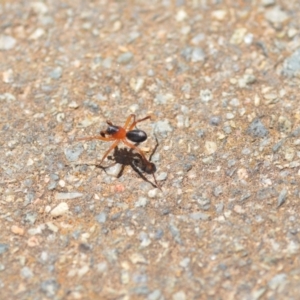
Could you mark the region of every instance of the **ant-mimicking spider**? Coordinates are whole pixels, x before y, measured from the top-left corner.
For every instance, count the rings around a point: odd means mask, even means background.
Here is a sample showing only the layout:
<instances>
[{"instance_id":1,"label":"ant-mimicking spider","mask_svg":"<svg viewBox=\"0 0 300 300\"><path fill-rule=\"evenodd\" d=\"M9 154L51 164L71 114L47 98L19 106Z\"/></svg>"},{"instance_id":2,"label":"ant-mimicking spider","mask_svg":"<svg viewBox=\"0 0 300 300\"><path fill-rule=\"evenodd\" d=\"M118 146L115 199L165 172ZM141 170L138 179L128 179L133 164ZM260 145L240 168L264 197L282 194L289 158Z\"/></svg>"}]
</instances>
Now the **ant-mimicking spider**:
<instances>
[{"instance_id":1,"label":"ant-mimicking spider","mask_svg":"<svg viewBox=\"0 0 300 300\"><path fill-rule=\"evenodd\" d=\"M101 160L97 165L101 166L101 165L104 160L112 150L116 148L118 144L122 141L125 145L134 150L138 152L142 159L141 163L135 166L144 172L148 174L152 174L156 185L160 189L159 184L158 186L154 173L156 172L156 168L155 164L148 160L142 150L138 148L136 144L143 142L147 139L147 134L142 130L133 128L137 125L136 124L151 118L151 116L147 116L144 118L136 120L135 114L128 115L128 117L123 127L115 125L113 125L111 121L106 121L108 127L105 131L101 131L100 135L88 137L78 138L77 141L81 141L85 140L88 141L96 139L104 141L115 141L104 154ZM134 143L134 144L128 142L128 140ZM133 118L133 121L130 125L130 123Z\"/></svg>"}]
</instances>

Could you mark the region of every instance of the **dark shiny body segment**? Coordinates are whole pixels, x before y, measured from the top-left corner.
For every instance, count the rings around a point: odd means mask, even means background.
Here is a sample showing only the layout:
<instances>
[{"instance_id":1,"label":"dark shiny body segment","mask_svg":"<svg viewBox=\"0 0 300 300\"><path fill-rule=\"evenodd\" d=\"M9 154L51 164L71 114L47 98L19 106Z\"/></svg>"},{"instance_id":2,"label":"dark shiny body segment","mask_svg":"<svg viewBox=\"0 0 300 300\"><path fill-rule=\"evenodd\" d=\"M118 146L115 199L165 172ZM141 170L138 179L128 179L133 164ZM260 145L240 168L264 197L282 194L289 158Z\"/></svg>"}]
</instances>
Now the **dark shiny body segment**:
<instances>
[{"instance_id":1,"label":"dark shiny body segment","mask_svg":"<svg viewBox=\"0 0 300 300\"><path fill-rule=\"evenodd\" d=\"M144 131L137 129L129 131L126 134L126 138L131 141L135 143L139 143L143 142L147 139L147 135Z\"/></svg>"},{"instance_id":2,"label":"dark shiny body segment","mask_svg":"<svg viewBox=\"0 0 300 300\"><path fill-rule=\"evenodd\" d=\"M106 131L106 134L112 135L118 132L119 130L119 126L111 125L109 125Z\"/></svg>"}]
</instances>

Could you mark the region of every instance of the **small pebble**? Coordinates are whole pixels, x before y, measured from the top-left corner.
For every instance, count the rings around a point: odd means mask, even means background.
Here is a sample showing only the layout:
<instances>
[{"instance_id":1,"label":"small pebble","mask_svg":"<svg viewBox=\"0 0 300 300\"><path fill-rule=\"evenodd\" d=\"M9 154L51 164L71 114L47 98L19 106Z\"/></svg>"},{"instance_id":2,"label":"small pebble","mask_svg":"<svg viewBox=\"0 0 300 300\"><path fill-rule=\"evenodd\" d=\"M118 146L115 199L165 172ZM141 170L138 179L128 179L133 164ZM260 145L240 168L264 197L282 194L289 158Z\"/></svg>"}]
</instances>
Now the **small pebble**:
<instances>
[{"instance_id":1,"label":"small pebble","mask_svg":"<svg viewBox=\"0 0 300 300\"><path fill-rule=\"evenodd\" d=\"M231 37L230 42L231 44L235 44L237 45L242 43L247 32L247 29L242 27L236 29Z\"/></svg>"},{"instance_id":2,"label":"small pebble","mask_svg":"<svg viewBox=\"0 0 300 300\"><path fill-rule=\"evenodd\" d=\"M30 268L25 266L25 267L22 268L20 272L21 277L26 278L24 279L29 279L33 277L33 273L31 269Z\"/></svg>"},{"instance_id":3,"label":"small pebble","mask_svg":"<svg viewBox=\"0 0 300 300\"><path fill-rule=\"evenodd\" d=\"M259 118L255 118L249 126L247 130L247 133L255 137L263 137L267 136L269 132L268 131L264 125Z\"/></svg>"},{"instance_id":4,"label":"small pebble","mask_svg":"<svg viewBox=\"0 0 300 300\"><path fill-rule=\"evenodd\" d=\"M224 204L223 203L219 203L217 204L216 205L216 211L219 215L220 214L223 212L224 208Z\"/></svg>"},{"instance_id":5,"label":"small pebble","mask_svg":"<svg viewBox=\"0 0 300 300\"><path fill-rule=\"evenodd\" d=\"M275 144L272 148L272 151L275 153L282 147L286 140L287 139L283 139L281 140Z\"/></svg>"},{"instance_id":6,"label":"small pebble","mask_svg":"<svg viewBox=\"0 0 300 300\"><path fill-rule=\"evenodd\" d=\"M37 14L45 14L49 11L48 7L45 3L36 1L32 1L34 2L30 2L30 7L36 15Z\"/></svg>"},{"instance_id":7,"label":"small pebble","mask_svg":"<svg viewBox=\"0 0 300 300\"><path fill-rule=\"evenodd\" d=\"M102 66L107 69L110 69L112 66L112 58L108 57L106 58L102 61Z\"/></svg>"},{"instance_id":8,"label":"small pebble","mask_svg":"<svg viewBox=\"0 0 300 300\"><path fill-rule=\"evenodd\" d=\"M287 195L287 193L288 193L286 189L283 189L280 193L278 197L277 204L277 208L278 208L285 203Z\"/></svg>"},{"instance_id":9,"label":"small pebble","mask_svg":"<svg viewBox=\"0 0 300 300\"><path fill-rule=\"evenodd\" d=\"M210 155L211 154L215 153L217 149L217 144L215 142L211 141L206 141L205 144L206 153Z\"/></svg>"},{"instance_id":10,"label":"small pebble","mask_svg":"<svg viewBox=\"0 0 300 300\"><path fill-rule=\"evenodd\" d=\"M62 68L59 66L55 68L49 73L49 76L53 79L59 79L62 75Z\"/></svg>"},{"instance_id":11,"label":"small pebble","mask_svg":"<svg viewBox=\"0 0 300 300\"><path fill-rule=\"evenodd\" d=\"M159 300L163 298L161 298L162 294L160 290L155 290L149 294L147 298L147 300Z\"/></svg>"},{"instance_id":12,"label":"small pebble","mask_svg":"<svg viewBox=\"0 0 300 300\"><path fill-rule=\"evenodd\" d=\"M177 22L181 22L185 20L186 18L187 20L188 15L185 10L179 10L176 15L175 18Z\"/></svg>"},{"instance_id":13,"label":"small pebble","mask_svg":"<svg viewBox=\"0 0 300 300\"><path fill-rule=\"evenodd\" d=\"M11 230L14 234L22 236L23 234L24 236L24 228L14 225L12 225L11 228Z\"/></svg>"},{"instance_id":14,"label":"small pebble","mask_svg":"<svg viewBox=\"0 0 300 300\"><path fill-rule=\"evenodd\" d=\"M62 202L59 204L54 208L53 208L51 212L50 211L51 216L56 217L61 216L65 214L69 211L69 207L67 203L66 202Z\"/></svg>"},{"instance_id":15,"label":"small pebble","mask_svg":"<svg viewBox=\"0 0 300 300\"><path fill-rule=\"evenodd\" d=\"M72 148L68 148L64 150L64 153L67 160L71 162L77 161L79 157L82 153L84 150L84 149L82 145L83 144L79 144Z\"/></svg>"},{"instance_id":16,"label":"small pebble","mask_svg":"<svg viewBox=\"0 0 300 300\"><path fill-rule=\"evenodd\" d=\"M222 119L218 116L212 116L209 121L209 124L214 126L218 126L220 124L221 120Z\"/></svg>"},{"instance_id":17,"label":"small pebble","mask_svg":"<svg viewBox=\"0 0 300 300\"><path fill-rule=\"evenodd\" d=\"M265 16L266 20L267 20L272 23L283 23L289 19L289 16L285 11L281 10L279 6L275 6L275 7L266 11Z\"/></svg>"},{"instance_id":18,"label":"small pebble","mask_svg":"<svg viewBox=\"0 0 300 300\"><path fill-rule=\"evenodd\" d=\"M10 50L14 48L16 44L16 39L11 36L5 35L0 35L0 51L3 50Z\"/></svg>"},{"instance_id":19,"label":"small pebble","mask_svg":"<svg viewBox=\"0 0 300 300\"><path fill-rule=\"evenodd\" d=\"M60 179L58 183L60 187L65 187L66 183L65 181L61 179L61 181Z\"/></svg>"},{"instance_id":20,"label":"small pebble","mask_svg":"<svg viewBox=\"0 0 300 300\"><path fill-rule=\"evenodd\" d=\"M40 284L40 288L42 292L46 294L47 297L52 298L54 297L60 287L60 286L55 279L49 279L44 281Z\"/></svg>"},{"instance_id":21,"label":"small pebble","mask_svg":"<svg viewBox=\"0 0 300 300\"><path fill-rule=\"evenodd\" d=\"M149 190L148 195L149 198L155 198L158 194L158 189L156 188L154 189Z\"/></svg>"},{"instance_id":22,"label":"small pebble","mask_svg":"<svg viewBox=\"0 0 300 300\"><path fill-rule=\"evenodd\" d=\"M47 222L46 224L49 230L55 233L58 232L59 228L51 222Z\"/></svg>"},{"instance_id":23,"label":"small pebble","mask_svg":"<svg viewBox=\"0 0 300 300\"><path fill-rule=\"evenodd\" d=\"M143 87L145 81L144 78L140 77L136 78L131 78L129 83L131 88L132 88L132 90L136 92L136 93L140 91Z\"/></svg>"},{"instance_id":24,"label":"small pebble","mask_svg":"<svg viewBox=\"0 0 300 300\"><path fill-rule=\"evenodd\" d=\"M117 59L117 62L120 64L126 65L127 64L132 60L134 56L133 57L133 53L129 52L124 52L126 53L122 53Z\"/></svg>"},{"instance_id":25,"label":"small pebble","mask_svg":"<svg viewBox=\"0 0 300 300\"><path fill-rule=\"evenodd\" d=\"M174 294L173 293L172 300L184 300L188 299L186 297L186 295L184 291L180 291L178 292Z\"/></svg>"},{"instance_id":26,"label":"small pebble","mask_svg":"<svg viewBox=\"0 0 300 300\"><path fill-rule=\"evenodd\" d=\"M155 123L154 127L154 131L157 133L159 133L163 135L164 136L166 136L168 132L172 132L173 130L173 129L169 123L169 121L167 120L162 120L164 121L159 121Z\"/></svg>"},{"instance_id":27,"label":"small pebble","mask_svg":"<svg viewBox=\"0 0 300 300\"><path fill-rule=\"evenodd\" d=\"M98 223L103 223L101 224L105 223L107 218L107 214L104 212L102 212L95 217L95 218Z\"/></svg>"},{"instance_id":28,"label":"small pebble","mask_svg":"<svg viewBox=\"0 0 300 300\"><path fill-rule=\"evenodd\" d=\"M189 217L194 220L201 220L205 221L211 218L210 217L208 214L200 212L197 212L189 214Z\"/></svg>"},{"instance_id":29,"label":"small pebble","mask_svg":"<svg viewBox=\"0 0 300 300\"><path fill-rule=\"evenodd\" d=\"M149 200L145 197L141 197L143 196L139 197L137 201L135 203L135 207L146 207L147 203L148 205Z\"/></svg>"},{"instance_id":30,"label":"small pebble","mask_svg":"<svg viewBox=\"0 0 300 300\"><path fill-rule=\"evenodd\" d=\"M268 283L269 288L273 290L279 289L280 285L286 284L285 283L287 279L287 275L285 273L282 273L275 275Z\"/></svg>"},{"instance_id":31,"label":"small pebble","mask_svg":"<svg viewBox=\"0 0 300 300\"><path fill-rule=\"evenodd\" d=\"M9 203L9 202L13 202L15 198L15 195L11 194L10 194L5 197L5 201Z\"/></svg>"},{"instance_id":32,"label":"small pebble","mask_svg":"<svg viewBox=\"0 0 300 300\"><path fill-rule=\"evenodd\" d=\"M226 118L227 120L231 120L234 119L235 115L232 113L226 113Z\"/></svg>"},{"instance_id":33,"label":"small pebble","mask_svg":"<svg viewBox=\"0 0 300 300\"><path fill-rule=\"evenodd\" d=\"M191 62L195 63L196 62L201 62L205 60L206 56L204 52L201 48L196 47L196 48L193 49L191 55Z\"/></svg>"},{"instance_id":34,"label":"small pebble","mask_svg":"<svg viewBox=\"0 0 300 300\"><path fill-rule=\"evenodd\" d=\"M3 93L5 94L0 94L0 101L12 102L16 100L16 98L13 94L9 93Z\"/></svg>"},{"instance_id":35,"label":"small pebble","mask_svg":"<svg viewBox=\"0 0 300 300\"><path fill-rule=\"evenodd\" d=\"M278 121L279 131L281 132L290 133L292 130L292 124L291 120L284 116L279 116Z\"/></svg>"},{"instance_id":36,"label":"small pebble","mask_svg":"<svg viewBox=\"0 0 300 300\"><path fill-rule=\"evenodd\" d=\"M56 200L60 200L75 199L83 196L83 194L78 192L62 193L64 192L58 192L56 193L55 194L55 198Z\"/></svg>"},{"instance_id":37,"label":"small pebble","mask_svg":"<svg viewBox=\"0 0 300 300\"><path fill-rule=\"evenodd\" d=\"M30 247L36 247L40 245L39 240L36 236L34 236L30 237L27 241L27 245Z\"/></svg>"},{"instance_id":38,"label":"small pebble","mask_svg":"<svg viewBox=\"0 0 300 300\"><path fill-rule=\"evenodd\" d=\"M123 165L119 163L117 163L112 166L105 169L106 174L107 174L113 177L117 178L119 176L122 169Z\"/></svg>"},{"instance_id":39,"label":"small pebble","mask_svg":"<svg viewBox=\"0 0 300 300\"><path fill-rule=\"evenodd\" d=\"M88 265L85 265L78 269L77 273L78 277L82 277L88 273L90 269Z\"/></svg>"},{"instance_id":40,"label":"small pebble","mask_svg":"<svg viewBox=\"0 0 300 300\"><path fill-rule=\"evenodd\" d=\"M102 262L96 265L96 270L100 273L104 273L107 269L107 264L106 262Z\"/></svg>"},{"instance_id":41,"label":"small pebble","mask_svg":"<svg viewBox=\"0 0 300 300\"><path fill-rule=\"evenodd\" d=\"M12 83L14 80L14 74L12 69L8 69L8 70L3 72L2 75L2 79L4 83Z\"/></svg>"},{"instance_id":42,"label":"small pebble","mask_svg":"<svg viewBox=\"0 0 300 300\"><path fill-rule=\"evenodd\" d=\"M218 186L214 188L213 192L214 196L218 197L218 196L222 194L223 192L222 186Z\"/></svg>"},{"instance_id":43,"label":"small pebble","mask_svg":"<svg viewBox=\"0 0 300 300\"><path fill-rule=\"evenodd\" d=\"M174 239L178 244L182 244L182 243L180 235L180 231L179 230L174 224L170 224L169 227L169 229Z\"/></svg>"},{"instance_id":44,"label":"small pebble","mask_svg":"<svg viewBox=\"0 0 300 300\"><path fill-rule=\"evenodd\" d=\"M208 102L212 100L213 99L213 95L211 91L207 89L205 90L201 90L200 93L200 98L202 102Z\"/></svg>"},{"instance_id":45,"label":"small pebble","mask_svg":"<svg viewBox=\"0 0 300 300\"><path fill-rule=\"evenodd\" d=\"M35 212L30 212L30 211L26 213L23 219L24 221L24 222L28 223L32 225L36 222L37 217L37 213Z\"/></svg>"},{"instance_id":46,"label":"small pebble","mask_svg":"<svg viewBox=\"0 0 300 300\"><path fill-rule=\"evenodd\" d=\"M8 244L7 244L0 243L0 254L2 254L6 252L7 250L8 252L9 246Z\"/></svg>"},{"instance_id":47,"label":"small pebble","mask_svg":"<svg viewBox=\"0 0 300 300\"><path fill-rule=\"evenodd\" d=\"M287 161L291 162L294 159L296 152L294 148L288 147L286 148L285 149L284 153L284 157Z\"/></svg>"},{"instance_id":48,"label":"small pebble","mask_svg":"<svg viewBox=\"0 0 300 300\"><path fill-rule=\"evenodd\" d=\"M174 100L174 95L170 93L162 94L160 93L156 95L154 99L154 103L161 105L164 105L170 102L173 102Z\"/></svg>"},{"instance_id":49,"label":"small pebble","mask_svg":"<svg viewBox=\"0 0 300 300\"><path fill-rule=\"evenodd\" d=\"M79 104L75 101L71 101L68 105L69 108L77 109L79 106Z\"/></svg>"},{"instance_id":50,"label":"small pebble","mask_svg":"<svg viewBox=\"0 0 300 300\"><path fill-rule=\"evenodd\" d=\"M211 16L212 14L212 18L217 19L215 20L221 21L225 20L227 16L227 11L225 10L214 10L216 11L212 11Z\"/></svg>"},{"instance_id":51,"label":"small pebble","mask_svg":"<svg viewBox=\"0 0 300 300\"><path fill-rule=\"evenodd\" d=\"M240 104L239 100L236 98L234 98L230 100L229 103L230 105L234 107L238 107Z\"/></svg>"},{"instance_id":52,"label":"small pebble","mask_svg":"<svg viewBox=\"0 0 300 300\"><path fill-rule=\"evenodd\" d=\"M189 122L189 118L187 116L181 115L177 115L176 117L177 123L177 127L180 128L188 128L190 126Z\"/></svg>"},{"instance_id":53,"label":"small pebble","mask_svg":"<svg viewBox=\"0 0 300 300\"><path fill-rule=\"evenodd\" d=\"M168 174L166 172L162 172L158 174L156 178L157 181L163 181L167 179Z\"/></svg>"},{"instance_id":54,"label":"small pebble","mask_svg":"<svg viewBox=\"0 0 300 300\"><path fill-rule=\"evenodd\" d=\"M188 257L185 258L179 262L179 265L183 268L187 268L189 266L191 259Z\"/></svg>"},{"instance_id":55,"label":"small pebble","mask_svg":"<svg viewBox=\"0 0 300 300\"><path fill-rule=\"evenodd\" d=\"M265 6L265 7L274 5L276 2L275 1L277 0L262 0L262 5Z\"/></svg>"},{"instance_id":56,"label":"small pebble","mask_svg":"<svg viewBox=\"0 0 300 300\"><path fill-rule=\"evenodd\" d=\"M250 74L244 74L238 81L238 85L240 88L244 88L249 87L247 86L256 82L256 77L254 75Z\"/></svg>"},{"instance_id":57,"label":"small pebble","mask_svg":"<svg viewBox=\"0 0 300 300\"><path fill-rule=\"evenodd\" d=\"M43 34L44 36L46 32L45 31L43 28L36 28L35 30L29 37L30 40L36 40L43 36Z\"/></svg>"},{"instance_id":58,"label":"small pebble","mask_svg":"<svg viewBox=\"0 0 300 300\"><path fill-rule=\"evenodd\" d=\"M129 258L132 263L135 264L145 264L149 263L147 261L143 255L139 253L133 253Z\"/></svg>"},{"instance_id":59,"label":"small pebble","mask_svg":"<svg viewBox=\"0 0 300 300\"><path fill-rule=\"evenodd\" d=\"M245 213L245 209L242 209L244 208L240 205L235 205L233 209L236 213L241 214Z\"/></svg>"}]
</instances>

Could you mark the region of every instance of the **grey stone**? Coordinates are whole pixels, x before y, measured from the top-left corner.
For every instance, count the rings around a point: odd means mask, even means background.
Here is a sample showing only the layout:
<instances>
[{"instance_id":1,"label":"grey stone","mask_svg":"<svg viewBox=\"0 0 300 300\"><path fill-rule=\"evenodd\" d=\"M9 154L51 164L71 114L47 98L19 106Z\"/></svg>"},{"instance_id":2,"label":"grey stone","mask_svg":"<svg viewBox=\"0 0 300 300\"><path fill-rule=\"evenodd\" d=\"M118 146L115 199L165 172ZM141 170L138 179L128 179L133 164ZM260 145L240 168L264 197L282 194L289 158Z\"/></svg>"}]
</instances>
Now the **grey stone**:
<instances>
[{"instance_id":1,"label":"grey stone","mask_svg":"<svg viewBox=\"0 0 300 300\"><path fill-rule=\"evenodd\" d=\"M107 218L107 214L104 212L102 212L96 216L96 221L100 223L105 223Z\"/></svg>"},{"instance_id":2,"label":"grey stone","mask_svg":"<svg viewBox=\"0 0 300 300\"><path fill-rule=\"evenodd\" d=\"M249 126L247 130L247 133L255 137L264 137L268 135L268 131L264 125L259 118L255 118Z\"/></svg>"},{"instance_id":3,"label":"grey stone","mask_svg":"<svg viewBox=\"0 0 300 300\"><path fill-rule=\"evenodd\" d=\"M43 281L40 286L41 291L45 293L47 297L51 297L55 296L55 295L58 290L60 286L55 279L50 279Z\"/></svg>"},{"instance_id":4,"label":"grey stone","mask_svg":"<svg viewBox=\"0 0 300 300\"><path fill-rule=\"evenodd\" d=\"M122 53L117 59L117 62L121 64L125 64L124 65L129 63L133 58L133 56L134 58L133 53L129 52L124 52L126 53Z\"/></svg>"},{"instance_id":5,"label":"grey stone","mask_svg":"<svg viewBox=\"0 0 300 300\"><path fill-rule=\"evenodd\" d=\"M0 243L0 254L2 254L6 252L7 250L8 252L9 246L8 244L7 244Z\"/></svg>"},{"instance_id":6,"label":"grey stone","mask_svg":"<svg viewBox=\"0 0 300 300\"><path fill-rule=\"evenodd\" d=\"M62 75L62 68L59 66L55 68L51 71L50 70L49 76L53 79L59 79Z\"/></svg>"},{"instance_id":7,"label":"grey stone","mask_svg":"<svg viewBox=\"0 0 300 300\"><path fill-rule=\"evenodd\" d=\"M72 148L68 148L64 150L64 153L67 160L71 162L77 161L79 157L83 151L84 149L82 145L83 144L79 144Z\"/></svg>"},{"instance_id":8,"label":"grey stone","mask_svg":"<svg viewBox=\"0 0 300 300\"><path fill-rule=\"evenodd\" d=\"M297 49L292 55L285 59L283 66L282 74L286 76L295 76L300 73L300 49Z\"/></svg>"}]
</instances>

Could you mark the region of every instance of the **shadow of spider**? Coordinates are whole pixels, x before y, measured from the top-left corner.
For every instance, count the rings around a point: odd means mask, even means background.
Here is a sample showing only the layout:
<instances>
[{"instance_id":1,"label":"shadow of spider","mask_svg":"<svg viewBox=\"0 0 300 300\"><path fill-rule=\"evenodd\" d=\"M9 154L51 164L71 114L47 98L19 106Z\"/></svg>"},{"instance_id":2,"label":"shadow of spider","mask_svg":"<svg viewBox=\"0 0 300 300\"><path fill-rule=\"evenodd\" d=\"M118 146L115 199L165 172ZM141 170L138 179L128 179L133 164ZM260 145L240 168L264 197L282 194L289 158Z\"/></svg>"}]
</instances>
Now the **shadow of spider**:
<instances>
[{"instance_id":1,"label":"shadow of spider","mask_svg":"<svg viewBox=\"0 0 300 300\"><path fill-rule=\"evenodd\" d=\"M117 178L122 176L126 166L130 166L143 180L149 183L154 187L161 189L156 180L155 176L156 168L155 164L151 160L151 159L155 153L159 145L157 138L156 139L156 145L152 151L148 160L145 162L144 158L138 153L134 152L134 149L123 148L115 147L114 152L112 156L108 156L108 159L115 161L113 164L108 166L96 165L95 166L102 169L106 172L106 169L111 167L117 163L122 164L121 170L117 176ZM155 184L149 180L147 178L144 174L152 175L154 180Z\"/></svg>"}]
</instances>

